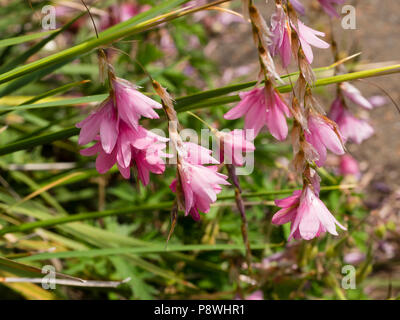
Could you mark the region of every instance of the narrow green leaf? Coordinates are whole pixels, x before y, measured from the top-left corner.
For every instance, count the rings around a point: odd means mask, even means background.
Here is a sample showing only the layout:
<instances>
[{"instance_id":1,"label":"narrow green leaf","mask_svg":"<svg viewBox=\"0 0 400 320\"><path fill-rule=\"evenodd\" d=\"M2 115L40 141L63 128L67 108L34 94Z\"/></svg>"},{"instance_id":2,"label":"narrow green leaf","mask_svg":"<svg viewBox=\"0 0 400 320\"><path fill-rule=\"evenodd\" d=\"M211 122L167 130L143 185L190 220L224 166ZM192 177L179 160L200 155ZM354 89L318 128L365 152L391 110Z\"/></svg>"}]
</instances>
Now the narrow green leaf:
<instances>
[{"instance_id":1,"label":"narrow green leaf","mask_svg":"<svg viewBox=\"0 0 400 320\"><path fill-rule=\"evenodd\" d=\"M3 257L0 257L0 270L6 271L18 276L25 277L37 277L38 275L39 274L43 276L41 269L20 263ZM60 273L56 273L56 275L63 278L76 280L78 281L82 281L81 279L66 275Z\"/></svg>"},{"instance_id":2,"label":"narrow green leaf","mask_svg":"<svg viewBox=\"0 0 400 320\"><path fill-rule=\"evenodd\" d=\"M108 97L108 94L100 94L98 95L65 99L54 101L42 103L28 104L18 105L20 106L4 107L0 108L0 110L5 111L27 110L38 109L49 108L62 107L73 106L95 102L98 102L102 101Z\"/></svg>"},{"instance_id":3,"label":"narrow green leaf","mask_svg":"<svg viewBox=\"0 0 400 320\"><path fill-rule=\"evenodd\" d=\"M0 40L0 48L6 47L31 41L41 38L42 38L55 33L59 31L59 29L55 29L57 30L44 31L16 37Z\"/></svg>"},{"instance_id":4,"label":"narrow green leaf","mask_svg":"<svg viewBox=\"0 0 400 320\"><path fill-rule=\"evenodd\" d=\"M66 139L75 135L79 134L79 129L75 127L72 127L52 133L41 135L43 136L34 137L22 140L0 147L0 155L12 153L17 151L26 149L38 146L44 144L54 142L54 141Z\"/></svg>"},{"instance_id":5,"label":"narrow green leaf","mask_svg":"<svg viewBox=\"0 0 400 320\"><path fill-rule=\"evenodd\" d=\"M88 82L91 82L88 80L82 80L84 81L79 81L67 84L62 86L46 92L36 96L30 99L19 105L20 106L25 106L29 105L46 98L54 96L58 94L63 93L69 90L70 89ZM5 110L4 112L0 112L0 116L12 111L15 109L11 110ZM18 111L18 106L16 107L12 107L17 109ZM2 110L0 107L0 111Z\"/></svg>"},{"instance_id":6,"label":"narrow green leaf","mask_svg":"<svg viewBox=\"0 0 400 320\"><path fill-rule=\"evenodd\" d=\"M53 259L78 258L92 258L101 256L118 255L130 253L131 254L169 253L172 252L199 251L216 251L239 250L244 250L245 248L243 244L214 244L210 245L206 244L186 245L170 245L166 248L165 244L161 244L149 247L138 247L134 248L130 247L120 248L95 249L80 251L67 251L52 253L43 253L25 257L19 258L18 261L33 261ZM256 243L251 245L252 250L260 250L282 244L276 244Z\"/></svg>"},{"instance_id":7,"label":"narrow green leaf","mask_svg":"<svg viewBox=\"0 0 400 320\"><path fill-rule=\"evenodd\" d=\"M49 42L56 38L60 34L66 30L81 17L87 13L85 11L74 18L66 24L61 28L57 30L52 31L51 35L45 39L44 39L16 57L9 62L5 65L0 67L0 74L6 72L19 65L24 63L27 59L39 51Z\"/></svg>"}]
</instances>

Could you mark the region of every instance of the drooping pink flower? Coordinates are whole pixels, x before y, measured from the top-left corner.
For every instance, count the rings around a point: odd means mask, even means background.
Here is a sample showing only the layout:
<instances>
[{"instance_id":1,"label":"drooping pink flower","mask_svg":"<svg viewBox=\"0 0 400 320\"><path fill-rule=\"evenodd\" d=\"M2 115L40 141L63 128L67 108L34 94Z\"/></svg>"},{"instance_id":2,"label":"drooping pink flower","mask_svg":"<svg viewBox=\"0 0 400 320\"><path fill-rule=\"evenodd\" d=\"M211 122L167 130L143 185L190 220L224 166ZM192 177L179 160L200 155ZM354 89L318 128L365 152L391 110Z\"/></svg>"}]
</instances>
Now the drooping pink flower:
<instances>
[{"instance_id":1,"label":"drooping pink flower","mask_svg":"<svg viewBox=\"0 0 400 320\"><path fill-rule=\"evenodd\" d=\"M162 107L159 103L147 97L141 93L131 84L127 81L119 78L113 78L111 94L100 106L97 110L91 113L87 118L75 125L81 129L78 143L84 145L92 141L97 141L94 145L81 151L81 155L90 156L98 154L96 161L96 168L99 173L106 173L115 163L124 178L129 179L131 167L136 167L139 180L146 186L149 182L149 173L161 174L166 169L162 157L170 157L164 151L168 139L161 137L145 129L139 125L139 120L142 116L150 118L158 118L158 114L153 110Z\"/></svg>"},{"instance_id":2,"label":"drooping pink flower","mask_svg":"<svg viewBox=\"0 0 400 320\"><path fill-rule=\"evenodd\" d=\"M159 118L158 114L153 109L161 109L163 105L146 96L137 90L137 87L133 86L130 82L120 78L115 78L112 82L115 97L115 101L116 105L120 119L124 121L133 128L137 128L139 120L142 116L148 118L153 119L157 119Z\"/></svg>"},{"instance_id":3,"label":"drooping pink flower","mask_svg":"<svg viewBox=\"0 0 400 320\"><path fill-rule=\"evenodd\" d=\"M340 16L337 12L334 6L334 4L343 4L344 0L318 0L320 4L326 13L332 17L340 17Z\"/></svg>"},{"instance_id":4,"label":"drooping pink flower","mask_svg":"<svg viewBox=\"0 0 400 320\"><path fill-rule=\"evenodd\" d=\"M344 176L350 175L359 178L361 174L357 160L352 157L353 156L348 155L344 155L340 157L339 169L339 173Z\"/></svg>"},{"instance_id":5,"label":"drooping pink flower","mask_svg":"<svg viewBox=\"0 0 400 320\"><path fill-rule=\"evenodd\" d=\"M164 172L165 168L165 164L162 158L171 156L162 151L166 148L166 143L168 139L157 135L139 126L136 130L131 128L123 122L120 122L119 132L115 146L110 153L105 152L100 141L98 141L91 147L81 150L81 154L85 156L93 156L97 154L96 163L96 168L99 173L104 174L116 164L123 177L127 179L130 177L130 168L134 166L137 170L139 180L146 186L149 182L149 172L160 174ZM100 140L98 136L95 140Z\"/></svg>"},{"instance_id":6,"label":"drooping pink flower","mask_svg":"<svg viewBox=\"0 0 400 320\"><path fill-rule=\"evenodd\" d=\"M222 190L221 185L229 185L226 176L217 172L218 166L204 166L204 164L214 163L218 165L218 161L210 156L211 150L192 143L184 143L183 150L178 150L179 157L178 168L178 175L180 184L184 197L185 215L190 214L195 221L200 219L199 211L209 213L211 203L213 203L217 200L217 196ZM177 178L171 183L170 187L173 192L177 192Z\"/></svg>"},{"instance_id":7,"label":"drooping pink flower","mask_svg":"<svg viewBox=\"0 0 400 320\"><path fill-rule=\"evenodd\" d=\"M339 133L332 122L326 118L321 116L311 114L308 119L308 130L304 133L307 142L311 144L315 149L320 157L315 161L318 166L322 166L325 162L327 155L327 149L338 155L341 155L345 153L342 141Z\"/></svg>"},{"instance_id":8,"label":"drooping pink flower","mask_svg":"<svg viewBox=\"0 0 400 320\"><path fill-rule=\"evenodd\" d=\"M307 26L298 19L298 34L301 45L307 60L309 64L312 64L314 56L311 45L312 46L323 49L329 48L330 45L326 42L318 38L318 36L325 36L325 33L315 30ZM292 27L296 29L296 28L292 23Z\"/></svg>"},{"instance_id":9,"label":"drooping pink flower","mask_svg":"<svg viewBox=\"0 0 400 320\"><path fill-rule=\"evenodd\" d=\"M119 121L123 121L132 128L138 128L138 121L142 116L154 119L158 118L158 114L153 109L163 108L159 103L149 98L136 90L136 88L127 81L122 79L116 78L113 83L114 96L105 100L96 111L92 112L87 118L75 125L81 129L78 144L84 145L95 139L96 135L100 135L100 140L104 150L107 153L111 153L114 147L118 137Z\"/></svg>"},{"instance_id":10,"label":"drooping pink flower","mask_svg":"<svg viewBox=\"0 0 400 320\"><path fill-rule=\"evenodd\" d=\"M366 109L373 109L373 106L369 100L362 96L361 92L355 87L349 83L348 82L344 82L340 84L340 87L344 95L350 100L356 104Z\"/></svg>"},{"instance_id":11,"label":"drooping pink flower","mask_svg":"<svg viewBox=\"0 0 400 320\"><path fill-rule=\"evenodd\" d=\"M224 119L233 120L245 116L245 129L253 129L256 136L259 133L263 126L267 126L272 136L281 141L287 138L288 129L285 116L290 118L290 113L288 108L279 93L271 86L264 86L266 87L254 88L253 90L239 93L241 100L238 105L233 108L224 115Z\"/></svg>"},{"instance_id":12,"label":"drooping pink flower","mask_svg":"<svg viewBox=\"0 0 400 320\"><path fill-rule=\"evenodd\" d=\"M323 233L327 231L333 235L338 235L336 229L336 225L345 230L347 229L339 223L329 211L310 186L306 186L303 190L296 190L293 195L284 199L274 201L281 209L273 216L272 223L279 225L291 222L291 231L288 240L295 239L301 239L310 240L321 235Z\"/></svg>"},{"instance_id":13,"label":"drooping pink flower","mask_svg":"<svg viewBox=\"0 0 400 320\"><path fill-rule=\"evenodd\" d=\"M276 12L272 15L271 20L271 31L272 35L271 37L272 43L270 47L271 54L274 56L279 53L282 61L283 68L286 68L290 64L291 58L291 31L290 24L282 6L278 5L276 7Z\"/></svg>"},{"instance_id":14,"label":"drooping pink flower","mask_svg":"<svg viewBox=\"0 0 400 320\"><path fill-rule=\"evenodd\" d=\"M359 119L354 116L343 106L340 98L337 98L333 103L330 110L329 117L338 124L344 143L349 140L355 143L359 144L373 135L374 131L373 127L366 121L362 119Z\"/></svg>"},{"instance_id":15,"label":"drooping pink flower","mask_svg":"<svg viewBox=\"0 0 400 320\"><path fill-rule=\"evenodd\" d=\"M295 190L292 195L286 198L280 199L275 200L275 205L281 208L283 208L272 216L272 223L278 225L286 224L287 223L293 221L297 213L297 209L299 204L301 194L301 190Z\"/></svg>"},{"instance_id":16,"label":"drooping pink flower","mask_svg":"<svg viewBox=\"0 0 400 320\"><path fill-rule=\"evenodd\" d=\"M94 140L100 134L101 145L103 146L105 153L111 153L115 145L117 139L118 133L118 123L117 112L112 100L107 98L100 106L97 110L93 112L86 118L80 122L76 124L76 127L81 128L78 142L80 145L84 145Z\"/></svg>"},{"instance_id":17,"label":"drooping pink flower","mask_svg":"<svg viewBox=\"0 0 400 320\"><path fill-rule=\"evenodd\" d=\"M243 166L245 161L243 157L243 153L254 151L255 147L253 143L246 138L244 130L236 129L229 132L224 132L220 131L216 133L218 141L220 158L220 162L224 162L227 164L232 164L235 166Z\"/></svg>"}]
</instances>

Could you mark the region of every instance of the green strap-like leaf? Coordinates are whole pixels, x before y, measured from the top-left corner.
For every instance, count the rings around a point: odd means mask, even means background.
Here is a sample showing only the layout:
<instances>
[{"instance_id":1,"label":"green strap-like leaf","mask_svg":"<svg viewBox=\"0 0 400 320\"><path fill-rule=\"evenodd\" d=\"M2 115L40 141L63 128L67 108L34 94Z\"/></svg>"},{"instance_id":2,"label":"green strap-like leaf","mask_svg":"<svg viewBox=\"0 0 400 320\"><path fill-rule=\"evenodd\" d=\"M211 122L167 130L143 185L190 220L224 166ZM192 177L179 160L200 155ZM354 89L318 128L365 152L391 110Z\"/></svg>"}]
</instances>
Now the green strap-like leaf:
<instances>
[{"instance_id":1,"label":"green strap-like leaf","mask_svg":"<svg viewBox=\"0 0 400 320\"><path fill-rule=\"evenodd\" d=\"M121 248L95 249L80 251L68 251L52 253L43 253L25 257L19 258L18 261L33 261L53 259L78 258L92 258L102 256L128 254L139 254L162 253L174 252L197 251L216 251L239 250L245 250L244 244L217 244L209 245L205 244L191 245L170 245L166 247L165 244L160 244L149 247L141 247L131 248L133 247ZM257 243L251 245L252 250L261 250L266 248L275 246L275 244Z\"/></svg>"},{"instance_id":2,"label":"green strap-like leaf","mask_svg":"<svg viewBox=\"0 0 400 320\"><path fill-rule=\"evenodd\" d=\"M59 31L60 30L52 30L48 31L45 31L26 35L0 40L0 48L19 44L35 40L41 38L42 38L55 33Z\"/></svg>"}]
</instances>

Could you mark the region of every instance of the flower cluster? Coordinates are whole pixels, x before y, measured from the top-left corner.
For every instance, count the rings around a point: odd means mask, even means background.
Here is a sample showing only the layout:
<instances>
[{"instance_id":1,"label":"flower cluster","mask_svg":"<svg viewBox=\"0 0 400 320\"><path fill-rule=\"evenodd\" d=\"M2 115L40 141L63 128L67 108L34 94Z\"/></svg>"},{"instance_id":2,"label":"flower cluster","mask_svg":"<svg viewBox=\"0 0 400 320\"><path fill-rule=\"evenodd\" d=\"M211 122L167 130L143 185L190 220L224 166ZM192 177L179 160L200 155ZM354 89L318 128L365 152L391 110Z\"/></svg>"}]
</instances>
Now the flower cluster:
<instances>
[{"instance_id":1,"label":"flower cluster","mask_svg":"<svg viewBox=\"0 0 400 320\"><path fill-rule=\"evenodd\" d=\"M86 149L81 150L81 155L90 156L98 154L96 161L96 169L101 173L105 173L116 164L123 177L129 179L132 167L136 167L139 180L146 186L149 182L149 173L162 174L166 168L162 157L170 156L164 152L168 139L157 135L147 130L139 124L139 118L144 117L155 119L159 117L155 110L162 108L161 104L140 93L134 86L127 81L119 78L113 77L111 81L112 89L109 97L93 112L85 119L75 126L81 129L78 141L80 145L85 145L92 141L96 141L94 145Z\"/></svg>"},{"instance_id":2,"label":"flower cluster","mask_svg":"<svg viewBox=\"0 0 400 320\"><path fill-rule=\"evenodd\" d=\"M358 89L347 83L341 84L328 116L312 94L311 88L315 78L311 65L314 59L313 48L327 49L330 45L322 39L326 34L306 26L297 16L305 14L306 10L300 0L275 0L276 8L269 26L251 0L242 1L252 25L252 33L259 57L260 73L256 86L252 90L239 93L241 101L224 115L225 119L232 120L244 117L244 128L258 135L265 126L275 139L282 141L290 134L294 154L293 165L304 186L285 199L275 201L280 208L271 221L276 224L291 223L290 239L312 239L326 232L337 235L336 225L346 230L333 216L319 198L319 177L314 168L325 165L328 150L342 157L341 170L353 173L358 167L354 159L345 154L344 144L348 141L359 143L373 135L373 129L366 120L356 118L347 108L346 99L366 109L373 109L373 103L362 96ZM165 89L153 79L153 86L162 101L162 105L139 92L136 87L125 80L118 78L109 69L110 95L98 108L76 126L80 129L79 144L84 145L94 142L92 146L81 151L81 155L90 156L97 155L96 168L101 173L105 173L116 164L123 177L130 178L132 167L136 170L138 178L145 186L150 182L150 173L161 174L165 169L164 158L171 156L164 152L168 140L177 152L177 175L170 187L176 194L176 209L182 210L196 220L200 219L200 212L207 213L221 191L223 185L228 185L228 177L218 172L221 163L227 166L230 180L234 183L237 204L245 225L244 206L240 195L241 191L235 171L235 166L243 166L245 162L243 153L255 151L254 143L244 135L244 131L237 129L226 133L212 128L218 144L218 160L213 157L210 150L196 144L182 141L179 133L180 127L172 99ZM282 82L274 63L273 57L278 55L281 59L283 68L287 68L293 60L298 65L299 77L293 89L291 102L279 92L276 82ZM157 135L147 130L139 124L141 118L158 119L156 110L161 108L165 111L169 125L169 139ZM341 4L344 0L318 0L323 10L333 17L339 17L334 5ZM124 8L126 16L120 16L122 21L138 13L138 8L130 6ZM288 128L287 118L293 118L293 127Z\"/></svg>"},{"instance_id":3,"label":"flower cluster","mask_svg":"<svg viewBox=\"0 0 400 320\"><path fill-rule=\"evenodd\" d=\"M272 222L276 224L291 222L291 233L289 239L297 239L302 238L308 240L318 236L327 231L333 235L337 235L335 224L345 229L332 215L319 198L319 178L317 173L312 169L312 165L323 166L327 157L327 150L342 156L345 152L344 143L347 138L340 131L340 119L330 119L324 115L324 110L312 95L311 86L314 81L314 75L311 67L314 57L312 47L324 49L329 47L328 43L319 38L326 35L322 32L312 29L298 19L297 13L304 14L306 10L299 0L276 1L276 11L271 18L271 27L266 30L261 18L251 1L247 2L249 14L253 27L253 36L257 45L260 58L260 65L263 76L264 85L256 87L250 91L240 93L241 100L239 104L226 113L224 117L231 120L245 117L245 129L253 129L257 135L265 125L273 137L280 141L285 140L289 131L286 118L293 117L293 126L291 134L291 139L294 153L293 166L302 177L303 189L297 191L289 198L275 201L282 209L274 217ZM285 69L290 63L293 56L299 68L299 77L294 89L290 107L275 86L275 79L281 79L269 70L276 70L272 60L264 57L279 55ZM335 8L331 5L342 1L319 1L323 8L332 16ZM356 99L353 92L352 97Z\"/></svg>"}]
</instances>

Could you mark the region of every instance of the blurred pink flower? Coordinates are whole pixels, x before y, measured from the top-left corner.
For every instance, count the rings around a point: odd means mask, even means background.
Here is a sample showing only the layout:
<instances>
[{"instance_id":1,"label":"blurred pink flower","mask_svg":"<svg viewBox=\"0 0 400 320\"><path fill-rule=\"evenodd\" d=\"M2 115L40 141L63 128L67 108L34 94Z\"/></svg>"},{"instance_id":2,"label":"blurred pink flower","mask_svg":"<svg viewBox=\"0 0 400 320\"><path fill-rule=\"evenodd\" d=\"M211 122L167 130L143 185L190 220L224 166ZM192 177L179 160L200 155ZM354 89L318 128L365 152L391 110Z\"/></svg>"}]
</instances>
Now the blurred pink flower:
<instances>
[{"instance_id":1,"label":"blurred pink flower","mask_svg":"<svg viewBox=\"0 0 400 320\"><path fill-rule=\"evenodd\" d=\"M304 24L298 19L298 32L300 43L309 64L313 63L314 54L313 56L312 46L323 49L329 48L330 45L326 42L318 38L318 36L325 36L325 33L315 30L309 27ZM292 25L294 28L296 26Z\"/></svg>"},{"instance_id":2,"label":"blurred pink flower","mask_svg":"<svg viewBox=\"0 0 400 320\"><path fill-rule=\"evenodd\" d=\"M327 14L331 16L332 17L340 17L340 16L333 5L336 4L343 4L344 0L318 0L320 4Z\"/></svg>"},{"instance_id":3,"label":"blurred pink flower","mask_svg":"<svg viewBox=\"0 0 400 320\"><path fill-rule=\"evenodd\" d=\"M368 109L373 109L373 105L366 98L362 96L361 92L355 87L347 82L340 83L340 87L343 93L348 99L362 107Z\"/></svg>"},{"instance_id":4,"label":"blurred pink flower","mask_svg":"<svg viewBox=\"0 0 400 320\"><path fill-rule=\"evenodd\" d=\"M344 176L350 175L359 178L361 174L357 160L352 157L353 156L347 155L343 155L340 159L339 169L339 173Z\"/></svg>"},{"instance_id":5,"label":"blurred pink flower","mask_svg":"<svg viewBox=\"0 0 400 320\"><path fill-rule=\"evenodd\" d=\"M264 296L262 291L260 290L258 290L254 292L245 298L245 300L264 300Z\"/></svg>"},{"instance_id":6,"label":"blurred pink flower","mask_svg":"<svg viewBox=\"0 0 400 320\"><path fill-rule=\"evenodd\" d=\"M336 225L345 230L347 229L339 223L329 211L309 185L302 190L296 190L293 195L287 198L275 201L276 205L282 208L273 216L272 223L280 225L291 221L291 231L288 240L295 239L301 239L310 240L321 235L323 233L327 231L334 235L338 235L336 229Z\"/></svg>"},{"instance_id":7,"label":"blurred pink flower","mask_svg":"<svg viewBox=\"0 0 400 320\"><path fill-rule=\"evenodd\" d=\"M240 95L241 100L238 105L233 108L224 115L224 118L230 120L239 118L245 115L245 129L253 129L256 135L258 134L264 125L267 126L271 134L277 139L281 141L287 138L288 129L285 116L290 117L289 109L278 92L271 86L264 86L266 87L254 88L253 90L246 92L241 92Z\"/></svg>"},{"instance_id":8,"label":"blurred pink flower","mask_svg":"<svg viewBox=\"0 0 400 320\"><path fill-rule=\"evenodd\" d=\"M252 142L248 141L244 131L240 129L236 129L228 133L220 131L216 134L218 139L219 145L220 162L224 162L227 164L232 164L235 166L243 166L245 161L243 157L243 152L250 152L255 150L255 146Z\"/></svg>"},{"instance_id":9,"label":"blurred pink flower","mask_svg":"<svg viewBox=\"0 0 400 320\"><path fill-rule=\"evenodd\" d=\"M290 64L291 58L291 30L289 22L287 17L281 5L276 5L276 12L272 15L271 20L271 31L272 35L271 37L272 43L270 47L271 54L274 56L279 53L282 61L283 68L285 68Z\"/></svg>"},{"instance_id":10,"label":"blurred pink flower","mask_svg":"<svg viewBox=\"0 0 400 320\"><path fill-rule=\"evenodd\" d=\"M344 107L339 97L333 103L330 110L329 117L338 124L344 143L345 141L350 140L355 143L359 144L373 135L374 131L373 127L366 121L355 117Z\"/></svg>"},{"instance_id":11,"label":"blurred pink flower","mask_svg":"<svg viewBox=\"0 0 400 320\"><path fill-rule=\"evenodd\" d=\"M308 143L312 145L318 153L319 157L316 163L318 166L322 166L325 162L327 155L327 149L338 155L341 155L345 153L343 145L341 140L340 133L335 129L334 124L327 119L327 118L315 115L310 115L308 119L308 131L305 132L305 137Z\"/></svg>"},{"instance_id":12,"label":"blurred pink flower","mask_svg":"<svg viewBox=\"0 0 400 320\"><path fill-rule=\"evenodd\" d=\"M373 96L368 99L372 106L375 107L380 107L388 103L388 99L384 96L378 95L374 95L376 96Z\"/></svg>"},{"instance_id":13,"label":"blurred pink flower","mask_svg":"<svg viewBox=\"0 0 400 320\"><path fill-rule=\"evenodd\" d=\"M127 3L124 3L119 5L113 5L108 8L108 14L101 17L100 22L100 30L104 30L116 24L120 23L129 19L138 14L148 10L152 7L148 5L139 5Z\"/></svg>"},{"instance_id":14,"label":"blurred pink flower","mask_svg":"<svg viewBox=\"0 0 400 320\"><path fill-rule=\"evenodd\" d=\"M294 9L301 15L304 15L305 13L305 8L303 4L298 0L289 0Z\"/></svg>"},{"instance_id":15,"label":"blurred pink flower","mask_svg":"<svg viewBox=\"0 0 400 320\"><path fill-rule=\"evenodd\" d=\"M350 252L346 254L345 254L343 259L345 263L353 265L355 265L359 264L365 260L366 256L365 254L357 250L357 251Z\"/></svg>"}]
</instances>

